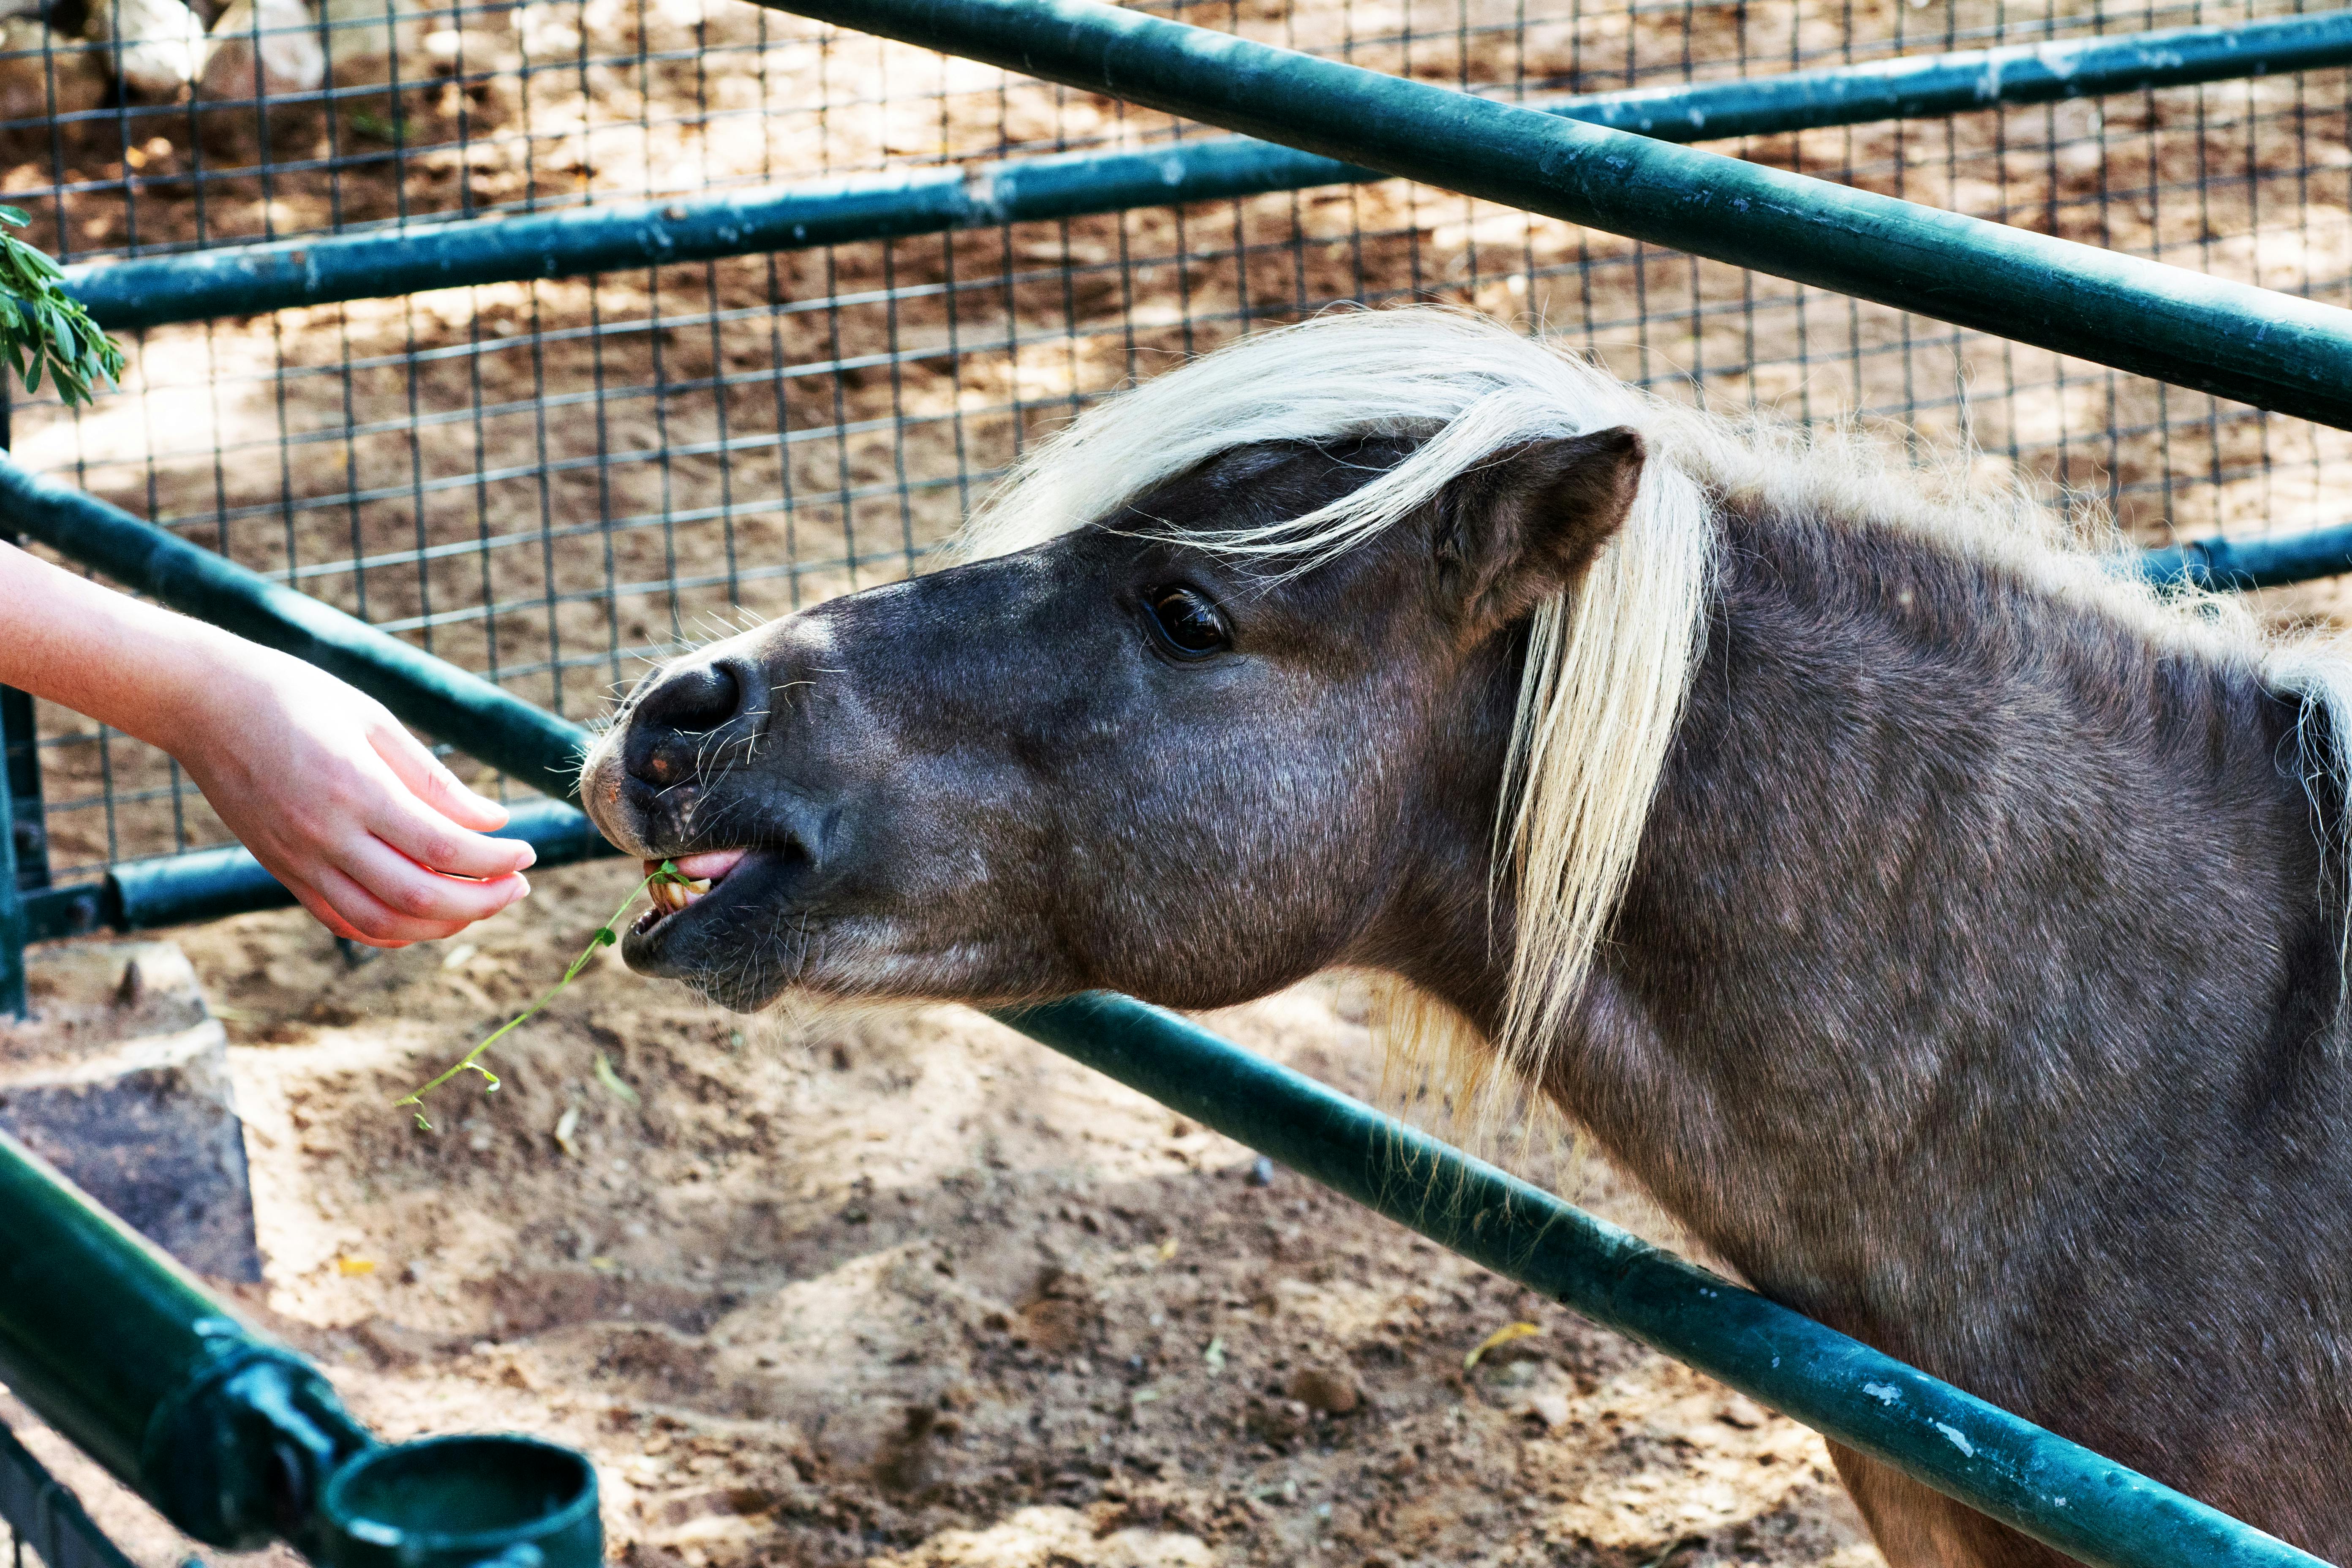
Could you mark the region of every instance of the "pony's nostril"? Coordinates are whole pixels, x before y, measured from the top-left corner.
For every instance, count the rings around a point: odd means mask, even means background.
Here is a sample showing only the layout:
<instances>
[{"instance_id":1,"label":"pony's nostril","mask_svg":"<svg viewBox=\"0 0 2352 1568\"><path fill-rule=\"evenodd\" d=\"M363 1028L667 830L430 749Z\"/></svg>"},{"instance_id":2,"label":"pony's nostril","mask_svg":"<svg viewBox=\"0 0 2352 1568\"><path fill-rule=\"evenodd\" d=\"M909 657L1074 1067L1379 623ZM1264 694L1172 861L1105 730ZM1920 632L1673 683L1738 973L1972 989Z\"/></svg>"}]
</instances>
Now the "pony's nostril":
<instances>
[{"instance_id":1,"label":"pony's nostril","mask_svg":"<svg viewBox=\"0 0 2352 1568\"><path fill-rule=\"evenodd\" d=\"M638 721L656 728L690 731L709 731L734 717L741 699L741 685L733 671L723 664L705 664L667 674L639 705Z\"/></svg>"},{"instance_id":2,"label":"pony's nostril","mask_svg":"<svg viewBox=\"0 0 2352 1568\"><path fill-rule=\"evenodd\" d=\"M730 661L692 665L665 672L634 707L625 746L625 765L632 776L665 788L694 774L711 762L709 737L740 715L747 686Z\"/></svg>"}]
</instances>

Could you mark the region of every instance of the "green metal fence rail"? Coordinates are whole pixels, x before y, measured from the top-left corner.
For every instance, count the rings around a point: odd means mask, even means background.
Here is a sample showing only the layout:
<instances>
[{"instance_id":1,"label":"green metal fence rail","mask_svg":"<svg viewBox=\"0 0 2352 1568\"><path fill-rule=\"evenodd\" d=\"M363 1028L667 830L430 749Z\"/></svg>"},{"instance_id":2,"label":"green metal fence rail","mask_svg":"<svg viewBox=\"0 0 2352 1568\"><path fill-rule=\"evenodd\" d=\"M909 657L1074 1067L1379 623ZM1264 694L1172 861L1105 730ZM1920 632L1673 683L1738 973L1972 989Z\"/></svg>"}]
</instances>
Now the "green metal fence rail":
<instances>
[{"instance_id":1,"label":"green metal fence rail","mask_svg":"<svg viewBox=\"0 0 2352 1568\"><path fill-rule=\"evenodd\" d=\"M234 844L147 859L116 863L100 880L19 893L23 941L35 943L108 931L128 933L207 921L233 915L293 906L295 899L248 851ZM617 855L580 810L553 801L524 801L510 805L509 822L491 836L530 843L537 866L556 866Z\"/></svg>"},{"instance_id":2,"label":"green metal fence rail","mask_svg":"<svg viewBox=\"0 0 2352 1568\"><path fill-rule=\"evenodd\" d=\"M760 0L773 8L1012 69L1524 210L1730 263L2340 428L2352 428L2352 311L1616 130L1611 130L1087 0Z\"/></svg>"},{"instance_id":3,"label":"green metal fence rail","mask_svg":"<svg viewBox=\"0 0 2352 1568\"><path fill-rule=\"evenodd\" d=\"M1248 195L1387 178L1381 171L1252 138L1178 142L1135 153L1066 154L670 201L614 204L552 213L415 225L389 231L215 249L71 268L66 284L107 328L124 330L466 285L568 276ZM1745 79L1582 96L1529 110L1674 143L1764 135L2306 70L2352 63L2352 10L2222 27L2200 27L1913 58Z\"/></svg>"},{"instance_id":4,"label":"green metal fence rail","mask_svg":"<svg viewBox=\"0 0 2352 1568\"><path fill-rule=\"evenodd\" d=\"M468 752L529 785L562 798L573 787L583 752L577 729L511 696L486 679L422 652L399 638L67 486L0 458L0 514L13 530L167 605L313 663L376 698L402 720Z\"/></svg>"},{"instance_id":5,"label":"green metal fence rail","mask_svg":"<svg viewBox=\"0 0 2352 1568\"><path fill-rule=\"evenodd\" d=\"M2183 580L2200 588L2220 591L2238 591L2289 585L2352 572L2352 523L2276 537L2241 541L2220 537L2145 551L2139 563L2143 572L2156 581Z\"/></svg>"},{"instance_id":6,"label":"green metal fence rail","mask_svg":"<svg viewBox=\"0 0 2352 1568\"><path fill-rule=\"evenodd\" d=\"M26 1008L25 947L29 936L27 911L21 896L17 863L14 790L0 785L0 1019L22 1017Z\"/></svg>"}]
</instances>

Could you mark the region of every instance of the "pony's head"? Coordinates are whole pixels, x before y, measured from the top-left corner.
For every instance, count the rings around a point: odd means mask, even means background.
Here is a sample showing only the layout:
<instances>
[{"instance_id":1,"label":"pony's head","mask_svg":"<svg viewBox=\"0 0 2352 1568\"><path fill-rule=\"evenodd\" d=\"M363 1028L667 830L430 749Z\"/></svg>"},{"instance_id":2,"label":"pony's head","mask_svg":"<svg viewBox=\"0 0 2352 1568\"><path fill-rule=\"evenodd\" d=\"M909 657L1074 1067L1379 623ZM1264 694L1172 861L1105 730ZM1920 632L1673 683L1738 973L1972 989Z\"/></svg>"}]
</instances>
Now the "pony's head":
<instances>
[{"instance_id":1,"label":"pony's head","mask_svg":"<svg viewBox=\"0 0 2352 1568\"><path fill-rule=\"evenodd\" d=\"M1185 1008L1234 1004L1339 963L1413 973L1493 954L1431 952L1431 932L1473 929L1513 962L1506 1016L1479 1022L1522 1046L1539 1040L1574 994L1629 869L1694 659L1712 534L1699 488L1644 448L1653 406L1591 367L1473 317L1423 310L1334 315L1243 341L1101 404L1032 453L971 525L960 565L842 598L687 656L643 681L588 763L583 795L599 827L629 852L719 874L709 891L632 931L623 954L640 972L686 979L727 1005L751 1010L787 991L1007 1003L1108 987Z\"/></svg>"}]
</instances>

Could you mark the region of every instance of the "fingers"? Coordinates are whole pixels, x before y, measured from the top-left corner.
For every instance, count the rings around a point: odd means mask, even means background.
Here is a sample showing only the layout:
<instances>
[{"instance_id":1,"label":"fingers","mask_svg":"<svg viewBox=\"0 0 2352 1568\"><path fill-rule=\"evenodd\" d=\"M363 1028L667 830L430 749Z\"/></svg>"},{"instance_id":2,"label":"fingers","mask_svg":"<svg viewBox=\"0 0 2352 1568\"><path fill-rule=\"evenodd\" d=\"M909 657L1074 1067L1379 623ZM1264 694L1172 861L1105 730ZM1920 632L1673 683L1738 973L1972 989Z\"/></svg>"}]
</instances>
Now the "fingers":
<instances>
[{"instance_id":1,"label":"fingers","mask_svg":"<svg viewBox=\"0 0 2352 1568\"><path fill-rule=\"evenodd\" d=\"M351 926L354 939L382 948L400 948L418 941L438 940L446 933L437 928L426 931L416 922L404 920L354 879L332 867L323 867L318 874L320 898L335 910L337 921Z\"/></svg>"},{"instance_id":2,"label":"fingers","mask_svg":"<svg viewBox=\"0 0 2352 1568\"><path fill-rule=\"evenodd\" d=\"M463 826L481 833L504 826L509 816L507 808L468 788L433 753L388 716L369 730L369 739L395 776L416 796L443 816Z\"/></svg>"},{"instance_id":3,"label":"fingers","mask_svg":"<svg viewBox=\"0 0 2352 1568\"><path fill-rule=\"evenodd\" d=\"M489 879L519 872L535 862L535 849L521 840L495 838L466 831L413 804L393 798L368 817L367 826L375 836L423 868L448 875Z\"/></svg>"},{"instance_id":4,"label":"fingers","mask_svg":"<svg viewBox=\"0 0 2352 1568\"><path fill-rule=\"evenodd\" d=\"M383 947L445 939L520 898L529 889L520 876L475 884L426 873L383 846L376 845L373 860L365 851L355 857L362 862L355 871L338 866L320 867L316 879L317 891L360 940Z\"/></svg>"},{"instance_id":5,"label":"fingers","mask_svg":"<svg viewBox=\"0 0 2352 1568\"><path fill-rule=\"evenodd\" d=\"M462 925L490 917L527 894L529 885L520 875L509 872L473 881L442 874L422 866L384 841L371 837L360 838L339 847L333 863L399 918L406 921Z\"/></svg>"}]
</instances>

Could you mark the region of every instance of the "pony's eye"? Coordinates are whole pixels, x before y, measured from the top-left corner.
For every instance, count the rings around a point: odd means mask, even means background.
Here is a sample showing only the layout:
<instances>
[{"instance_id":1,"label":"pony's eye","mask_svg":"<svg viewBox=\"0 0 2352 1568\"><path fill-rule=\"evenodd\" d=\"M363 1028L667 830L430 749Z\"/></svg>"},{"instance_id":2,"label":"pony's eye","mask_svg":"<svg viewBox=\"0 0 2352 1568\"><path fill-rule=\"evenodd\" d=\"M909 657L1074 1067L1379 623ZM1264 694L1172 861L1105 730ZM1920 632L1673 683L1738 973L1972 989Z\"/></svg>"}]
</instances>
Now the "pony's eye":
<instances>
[{"instance_id":1,"label":"pony's eye","mask_svg":"<svg viewBox=\"0 0 2352 1568\"><path fill-rule=\"evenodd\" d=\"M1148 618L1162 647L1176 658L1200 660L1229 647L1229 635L1214 605L1204 596L1184 586L1150 589L1143 597Z\"/></svg>"}]
</instances>

